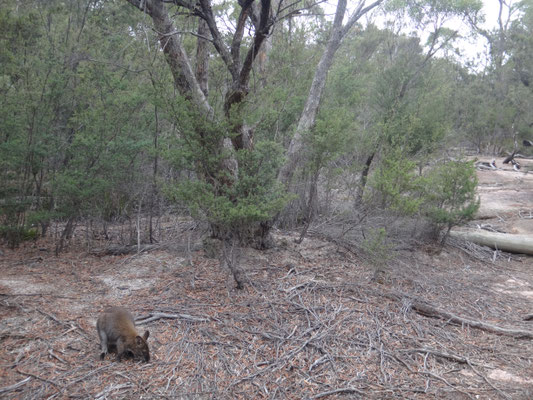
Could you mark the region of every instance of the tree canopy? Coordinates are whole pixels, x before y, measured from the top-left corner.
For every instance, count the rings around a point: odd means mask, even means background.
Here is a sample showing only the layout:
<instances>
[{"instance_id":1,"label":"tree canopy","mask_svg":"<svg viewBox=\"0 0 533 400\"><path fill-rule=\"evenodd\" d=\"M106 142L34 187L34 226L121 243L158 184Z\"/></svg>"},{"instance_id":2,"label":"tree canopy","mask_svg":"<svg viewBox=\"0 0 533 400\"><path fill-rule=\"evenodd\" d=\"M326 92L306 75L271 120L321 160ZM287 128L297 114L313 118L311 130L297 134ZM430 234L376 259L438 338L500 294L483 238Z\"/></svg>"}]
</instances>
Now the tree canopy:
<instances>
[{"instance_id":1,"label":"tree canopy","mask_svg":"<svg viewBox=\"0 0 533 400\"><path fill-rule=\"evenodd\" d=\"M516 150L524 139L533 139L532 89L533 11L532 1L500 2L501 8L510 7L490 30L481 25L482 10L480 0L416 0L338 1L334 11L319 3L245 0L236 2L137 0L6 1L0 12L0 234L14 246L37 229L44 235L51 221L64 221L58 252L79 221L127 221L139 214L157 216L176 209L208 223L214 236L260 247L268 246L270 228L275 224L308 226L316 214L331 211L332 190L346 194L343 209L373 206L388 212L423 216L437 223L458 223L462 219L443 214L474 207L472 169L465 164L447 163L442 156L449 148L460 148L493 153ZM490 47L483 62L473 67L458 55L455 44L462 34L452 26L458 19L468 25L471 34L486 38ZM452 171L464 167L463 186L449 190L466 191L458 205L434 197ZM151 227L143 232L144 240L154 240Z\"/></svg>"}]
</instances>

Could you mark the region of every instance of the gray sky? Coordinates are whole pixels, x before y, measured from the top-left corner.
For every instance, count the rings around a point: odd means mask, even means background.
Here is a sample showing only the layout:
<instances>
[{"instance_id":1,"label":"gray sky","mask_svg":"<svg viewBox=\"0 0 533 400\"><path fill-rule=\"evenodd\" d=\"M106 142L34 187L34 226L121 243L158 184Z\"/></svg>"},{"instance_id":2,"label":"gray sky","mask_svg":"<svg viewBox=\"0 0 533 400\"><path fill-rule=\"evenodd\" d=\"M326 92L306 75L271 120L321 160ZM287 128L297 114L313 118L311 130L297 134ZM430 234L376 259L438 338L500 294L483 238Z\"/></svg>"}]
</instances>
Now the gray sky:
<instances>
[{"instance_id":1,"label":"gray sky","mask_svg":"<svg viewBox=\"0 0 533 400\"><path fill-rule=\"evenodd\" d=\"M496 23L497 18L499 9L499 4L498 0L483 0L484 6L484 11L486 15L487 22L491 25Z\"/></svg>"}]
</instances>

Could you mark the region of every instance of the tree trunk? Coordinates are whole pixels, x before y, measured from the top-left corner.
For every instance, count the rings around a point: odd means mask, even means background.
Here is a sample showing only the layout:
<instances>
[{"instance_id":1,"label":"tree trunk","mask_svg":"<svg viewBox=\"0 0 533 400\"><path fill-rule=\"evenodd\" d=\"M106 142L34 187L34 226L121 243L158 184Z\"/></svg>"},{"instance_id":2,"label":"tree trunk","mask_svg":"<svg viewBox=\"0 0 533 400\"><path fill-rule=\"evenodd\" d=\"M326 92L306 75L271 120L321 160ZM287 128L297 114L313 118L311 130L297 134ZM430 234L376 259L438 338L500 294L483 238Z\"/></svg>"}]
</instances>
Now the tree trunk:
<instances>
[{"instance_id":1,"label":"tree trunk","mask_svg":"<svg viewBox=\"0 0 533 400\"><path fill-rule=\"evenodd\" d=\"M314 212L314 205L315 201L318 196L317 190L317 186L319 175L319 171L316 171L311 180L309 191L309 196L307 206L306 218L304 228L303 228L299 238L296 241L297 245L301 243L305 237L311 224L313 218Z\"/></svg>"},{"instance_id":2,"label":"tree trunk","mask_svg":"<svg viewBox=\"0 0 533 400\"><path fill-rule=\"evenodd\" d=\"M325 86L329 70L332 66L335 54L342 42L342 40L359 18L379 5L384 0L378 0L365 7L366 0L360 1L356 9L344 27L342 24L346 10L347 0L339 0L337 6L334 20L330 36L327 43L326 48L318 64L304 108L300 118L294 135L289 145L287 153L287 161L280 171L278 176L279 180L289 187L295 170L298 166L303 156L303 134L314 126Z\"/></svg>"},{"instance_id":3,"label":"tree trunk","mask_svg":"<svg viewBox=\"0 0 533 400\"><path fill-rule=\"evenodd\" d=\"M374 157L376 153L374 151L367 159L365 163L365 165L361 173L361 181L358 189L357 196L357 200L358 204L354 205L357 207L360 203L361 205L363 198L366 185L370 168Z\"/></svg>"},{"instance_id":4,"label":"tree trunk","mask_svg":"<svg viewBox=\"0 0 533 400\"><path fill-rule=\"evenodd\" d=\"M226 67L231 80L224 98L224 116L230 127L231 134L220 140L219 147L225 148L231 155L236 150L253 149L253 131L245 125L240 106L248 94L248 87L254 61L261 52L262 46L269 34L273 23L271 5L271 0L260 0L254 13L252 6L253 0L239 2L240 10L232 37L228 40L226 31L222 32L217 28L217 20L210 0L201 0L189 3L177 2L181 7L188 8L192 15L200 16L198 31L198 44L196 56L196 69L193 71L179 32L170 16L165 0L126 0L131 4L151 17L155 30L159 37L160 45L172 74L175 86L179 93L190 101L191 105L200 116L212 121L216 118L213 109L207 100L208 88L207 62L209 58L207 45L209 41L217 51ZM204 179L216 187L214 195L217 196L224 192L224 187L232 186L238 179L238 163L236 158L231 156L224 157L215 170L207 171L199 178ZM246 241L250 240L254 246L265 248L271 242L269 231L271 224L262 222L237 230L233 234ZM253 39L244 46L243 41L244 34L248 28L248 19L252 20L255 29ZM212 236L223 239L225 233L229 227L222 228L212 224ZM197 134L201 139L204 134L200 123ZM241 49L246 49L246 54L241 54Z\"/></svg>"},{"instance_id":5,"label":"tree trunk","mask_svg":"<svg viewBox=\"0 0 533 400\"><path fill-rule=\"evenodd\" d=\"M208 38L210 34L208 25L203 19L199 19L198 32L198 36L196 58L196 78L202 91L207 98L209 90L208 81L209 53L208 48L209 42L203 38Z\"/></svg>"},{"instance_id":6,"label":"tree trunk","mask_svg":"<svg viewBox=\"0 0 533 400\"><path fill-rule=\"evenodd\" d=\"M63 251L64 247L65 240L67 240L71 238L73 234L75 227L75 223L74 225L76 218L71 216L68 220L66 225L62 233L59 241L57 245L56 246L55 253L56 257L59 253Z\"/></svg>"},{"instance_id":7,"label":"tree trunk","mask_svg":"<svg viewBox=\"0 0 533 400\"><path fill-rule=\"evenodd\" d=\"M227 267L233 278L236 285L236 289L244 289L245 279L244 273L240 266L241 250L237 240L234 238L227 238L222 241L222 247L220 255L219 261L221 268Z\"/></svg>"}]
</instances>

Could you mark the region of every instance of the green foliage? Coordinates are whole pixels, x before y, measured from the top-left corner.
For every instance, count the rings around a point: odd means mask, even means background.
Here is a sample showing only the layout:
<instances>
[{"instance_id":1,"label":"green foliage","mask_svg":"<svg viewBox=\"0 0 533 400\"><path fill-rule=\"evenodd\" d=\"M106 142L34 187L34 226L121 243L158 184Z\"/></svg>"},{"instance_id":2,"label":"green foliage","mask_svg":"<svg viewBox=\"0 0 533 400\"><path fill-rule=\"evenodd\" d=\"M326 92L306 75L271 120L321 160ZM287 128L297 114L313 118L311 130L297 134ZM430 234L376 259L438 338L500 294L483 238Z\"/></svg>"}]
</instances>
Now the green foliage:
<instances>
[{"instance_id":1,"label":"green foliage","mask_svg":"<svg viewBox=\"0 0 533 400\"><path fill-rule=\"evenodd\" d=\"M0 219L4 219L12 229L22 230L30 219L45 224L47 219L116 215L126 202L131 204L136 192L131 189L141 179L139 166L151 143L144 133L153 123L151 106L147 103L143 92L149 81L129 70L114 67L136 55L138 63L142 52L130 46L134 40L128 33L127 25L117 28L109 24L113 20L124 22L130 20L123 7L116 7L111 3L106 3L106 10L113 13L98 13L101 3L90 9L80 4L67 4L61 1L39 2L21 2L9 1L0 12L0 143L0 197L3 201L0 211ZM118 29L115 35L110 34L112 29ZM114 60L107 64L106 59Z\"/></svg>"},{"instance_id":2,"label":"green foliage","mask_svg":"<svg viewBox=\"0 0 533 400\"><path fill-rule=\"evenodd\" d=\"M349 109L342 107L323 109L316 123L314 128L304 134L304 142L306 145L307 156L306 154L307 163L305 167L307 171L311 175L319 171L329 163L352 149L355 145L354 141L356 129L352 114Z\"/></svg>"},{"instance_id":3,"label":"green foliage","mask_svg":"<svg viewBox=\"0 0 533 400\"><path fill-rule=\"evenodd\" d=\"M424 211L425 215L439 228L447 228L443 241L443 243L452 227L473 219L479 207L479 200L476 194L477 178L474 166L472 161L451 161L432 168L426 176Z\"/></svg>"},{"instance_id":4,"label":"green foliage","mask_svg":"<svg viewBox=\"0 0 533 400\"><path fill-rule=\"evenodd\" d=\"M387 156L383 158L377 170L371 177L368 184L369 188L365 195L365 202L374 204L374 206L378 205L383 209L387 209L399 215L408 216L416 214L419 210L423 200L419 195L422 183L422 179L416 174L415 170L416 164L402 156L400 152L392 152Z\"/></svg>"},{"instance_id":5,"label":"green foliage","mask_svg":"<svg viewBox=\"0 0 533 400\"><path fill-rule=\"evenodd\" d=\"M173 78L160 49L156 33L146 29L147 16L116 1L96 2L89 7L79 2L5 0L0 11L0 223L13 244L34 223L46 224L52 218L99 217L109 219L129 214L146 202L157 181L167 188L170 198L212 224L238 230L270 219L286 204L287 196L276 180L283 154L297 123L331 24L321 15L303 25L289 18L277 23L265 63L254 64L248 97L226 115L223 105L228 86L228 68L211 46L209 61L209 102L213 107L212 121L174 91ZM438 227L450 227L471 217L475 207L471 175L460 175L453 163L433 168L427 176L418 176L423 167L447 139L453 145L475 144L479 150L510 148L533 134L532 1L518 1L516 17L504 29L487 32L492 49L487 68L480 72L463 68L449 59L432 57L434 49L447 49L457 33L442 24L456 17L478 18L481 4L479 0L388 0L388 10L407 18L394 18L394 24L426 29L428 42L423 44L415 34L398 34L393 24L384 29L370 25L347 35L331 69L315 126L305 133L304 178L317 181L324 176L329 189L334 178L355 186L367 159L372 161L364 200L401 215L427 215ZM253 126L255 149L234 151L223 144L242 125ZM214 6L217 17L234 24L238 10L230 2ZM182 43L194 66L196 36L183 34ZM190 31L196 29L196 19L178 13L172 17ZM242 37L244 47L251 45L247 35ZM222 41L231 39L225 32Z\"/></svg>"},{"instance_id":6,"label":"green foliage","mask_svg":"<svg viewBox=\"0 0 533 400\"><path fill-rule=\"evenodd\" d=\"M317 35L317 30L312 28L310 24L296 25L288 32L286 27L281 24L275 28L281 31L272 36L272 47L268 54L268 61L262 74L258 74L254 82L253 89L248 96L246 102L246 121L255 127L255 137L261 140L271 140L286 144L299 119L314 73L314 69L322 51L322 45L315 43L309 43L310 35Z\"/></svg>"},{"instance_id":7,"label":"green foliage","mask_svg":"<svg viewBox=\"0 0 533 400\"><path fill-rule=\"evenodd\" d=\"M366 234L361 246L362 251L371 264L375 269L374 279L380 278L379 275L384 272L386 265L391 259L391 253L392 247L388 240L386 228L378 228L376 229L372 229Z\"/></svg>"},{"instance_id":8,"label":"green foliage","mask_svg":"<svg viewBox=\"0 0 533 400\"><path fill-rule=\"evenodd\" d=\"M36 240L39 236L38 230L34 228L21 227L10 225L0 225L0 239L4 240L10 248L14 249L20 245L24 241Z\"/></svg>"},{"instance_id":9,"label":"green foliage","mask_svg":"<svg viewBox=\"0 0 533 400\"><path fill-rule=\"evenodd\" d=\"M250 226L256 223L269 220L284 207L288 198L283 188L276 180L276 174L283 160L281 147L273 142L264 141L257 143L253 151L249 150L240 150L235 156L239 164L238 178L231 184L222 184L223 178L220 174L214 179L204 179L181 180L170 186L166 186L166 193L172 200L185 203L194 217L206 220L222 229L234 232L243 232ZM192 158L193 147L181 154ZM215 164L221 160L217 156L215 162L207 157L204 161ZM188 142L189 146L195 142ZM181 162L179 158L173 160Z\"/></svg>"}]
</instances>

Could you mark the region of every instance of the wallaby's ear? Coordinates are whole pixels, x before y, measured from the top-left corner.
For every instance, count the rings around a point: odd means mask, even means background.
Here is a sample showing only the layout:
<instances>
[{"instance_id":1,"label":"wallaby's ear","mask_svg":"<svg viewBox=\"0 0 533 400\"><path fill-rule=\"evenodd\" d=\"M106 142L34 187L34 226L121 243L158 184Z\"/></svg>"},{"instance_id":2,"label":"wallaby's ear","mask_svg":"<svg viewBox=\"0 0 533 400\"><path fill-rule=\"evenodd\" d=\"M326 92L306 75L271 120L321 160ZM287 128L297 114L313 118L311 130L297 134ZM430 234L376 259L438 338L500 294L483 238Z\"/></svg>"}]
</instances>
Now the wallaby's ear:
<instances>
[{"instance_id":1,"label":"wallaby's ear","mask_svg":"<svg viewBox=\"0 0 533 400\"><path fill-rule=\"evenodd\" d=\"M148 330L144 332L143 339L146 341L148 338L150 334Z\"/></svg>"},{"instance_id":2,"label":"wallaby's ear","mask_svg":"<svg viewBox=\"0 0 533 400\"><path fill-rule=\"evenodd\" d=\"M137 346L141 346L144 342L143 338L140 336L136 336L136 344Z\"/></svg>"}]
</instances>

